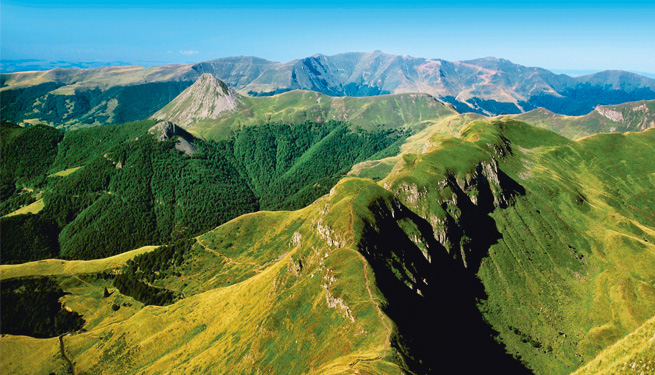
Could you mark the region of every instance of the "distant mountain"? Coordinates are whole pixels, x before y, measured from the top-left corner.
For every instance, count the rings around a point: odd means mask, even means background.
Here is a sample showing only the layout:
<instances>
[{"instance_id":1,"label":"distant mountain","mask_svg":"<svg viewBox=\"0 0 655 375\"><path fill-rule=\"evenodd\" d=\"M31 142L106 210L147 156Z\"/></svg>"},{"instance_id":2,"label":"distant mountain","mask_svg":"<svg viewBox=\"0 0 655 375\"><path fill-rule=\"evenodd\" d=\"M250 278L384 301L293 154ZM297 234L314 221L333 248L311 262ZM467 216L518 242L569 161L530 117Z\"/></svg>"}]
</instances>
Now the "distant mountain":
<instances>
[{"instance_id":1,"label":"distant mountain","mask_svg":"<svg viewBox=\"0 0 655 375\"><path fill-rule=\"evenodd\" d=\"M625 103L618 105L596 107L593 111L583 116L567 116L554 113L544 108L539 108L513 117L537 126L551 130L572 139L577 139L582 137L604 132L614 132L641 131L655 126L655 100Z\"/></svg>"},{"instance_id":2,"label":"distant mountain","mask_svg":"<svg viewBox=\"0 0 655 375\"><path fill-rule=\"evenodd\" d=\"M372 53L345 53L332 56L318 55L282 63L251 57L230 57L193 64L164 65L155 67L109 67L94 69L54 69L49 71L0 74L3 117L14 122L42 122L65 128L130 121L150 117L205 73L209 73L245 96L269 96L298 89L315 91L332 96L372 96L396 93L426 93L454 105L459 112L474 112L487 115L516 114L543 107L556 113L568 115L584 115L599 105L619 104L631 101L655 99L655 79L621 71L607 71L580 77L556 74L541 68L520 66L504 59L488 58L457 62L386 54L376 50Z\"/></svg>"},{"instance_id":3,"label":"distant mountain","mask_svg":"<svg viewBox=\"0 0 655 375\"><path fill-rule=\"evenodd\" d=\"M269 97L249 97L238 94L208 73L204 73L194 84L183 92L165 107L153 115L153 119L172 121L187 127L190 131L206 139L220 140L229 138L239 129L244 126L256 126L269 123L301 124L309 122L322 123L332 121L345 121L354 129L363 129L371 131L390 130L414 131L443 118L457 114L453 107L428 94L411 93L365 97L334 97L311 91L296 90Z\"/></svg>"}]
</instances>

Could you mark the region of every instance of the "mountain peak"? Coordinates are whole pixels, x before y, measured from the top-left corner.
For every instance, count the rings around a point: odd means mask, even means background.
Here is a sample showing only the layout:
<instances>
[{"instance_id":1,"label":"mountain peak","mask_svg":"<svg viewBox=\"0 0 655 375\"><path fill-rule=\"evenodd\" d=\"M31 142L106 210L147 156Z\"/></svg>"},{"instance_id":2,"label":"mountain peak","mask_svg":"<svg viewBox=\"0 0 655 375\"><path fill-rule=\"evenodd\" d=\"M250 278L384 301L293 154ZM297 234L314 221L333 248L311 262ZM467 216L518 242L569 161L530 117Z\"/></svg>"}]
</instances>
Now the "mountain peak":
<instances>
[{"instance_id":1,"label":"mountain peak","mask_svg":"<svg viewBox=\"0 0 655 375\"><path fill-rule=\"evenodd\" d=\"M195 82L195 83L186 89L167 105L153 115L154 119L171 121L185 127L190 125L198 121L210 119L217 119L225 113L233 111L236 109L239 102L239 96L235 91L213 75L209 73L203 73Z\"/></svg>"}]
</instances>

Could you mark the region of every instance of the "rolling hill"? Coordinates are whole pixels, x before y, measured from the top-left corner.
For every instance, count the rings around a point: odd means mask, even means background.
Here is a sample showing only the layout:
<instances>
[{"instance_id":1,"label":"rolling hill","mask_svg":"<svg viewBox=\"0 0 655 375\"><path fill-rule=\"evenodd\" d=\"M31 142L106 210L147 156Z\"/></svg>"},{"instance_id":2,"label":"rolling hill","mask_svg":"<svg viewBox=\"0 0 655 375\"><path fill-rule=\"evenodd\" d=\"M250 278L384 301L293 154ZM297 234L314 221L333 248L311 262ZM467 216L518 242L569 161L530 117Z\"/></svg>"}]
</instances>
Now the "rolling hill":
<instances>
[{"instance_id":1,"label":"rolling hill","mask_svg":"<svg viewBox=\"0 0 655 375\"><path fill-rule=\"evenodd\" d=\"M204 74L208 73L223 81L243 96L269 96L294 90L310 90L333 96L370 96L405 93L425 93L454 105L459 112L474 112L490 115L522 113L540 107L565 115L584 115L599 105L619 104L631 101L655 99L655 80L628 72L609 71L578 77L555 74L545 69L521 66L502 59L488 58L457 62L386 54L376 51L372 53L345 53L332 56L318 55L282 63L251 57L232 57L191 64L166 65L145 68L133 66L109 67L90 69L57 69L41 72L0 73L0 92L4 120L20 123L44 123L62 128L75 128L93 125L122 123L150 117Z\"/></svg>"},{"instance_id":2,"label":"rolling hill","mask_svg":"<svg viewBox=\"0 0 655 375\"><path fill-rule=\"evenodd\" d=\"M481 372L563 374L591 369L603 358L617 358L621 345L630 345L637 356L648 353L649 320L655 315L655 228L654 172L655 129L619 134L599 134L574 141L520 121L471 118L456 137L439 133L445 123L434 123L400 142L396 162L379 181L346 176L313 202L295 211L262 211L239 216L214 229L133 258L115 272L98 272L89 265L87 274L69 274L34 265L22 265L20 276L46 277L67 293L62 302L85 320L84 328L69 336L40 340L11 335L2 336L2 372L66 372L72 365L77 373L156 373L168 371L211 373L256 372L295 374ZM252 146L270 139L271 125L245 127L244 152L232 154L239 160L250 160L262 147ZM249 187L273 186L264 179L271 171L245 167ZM0 266L2 282L21 280L9 275L9 265ZM163 297L159 302L148 299L148 289ZM353 134L350 125L343 124L344 134ZM86 170L89 165L69 175L65 180ZM39 359L24 353L41 353ZM103 296L104 287L113 294Z\"/></svg>"}]
</instances>

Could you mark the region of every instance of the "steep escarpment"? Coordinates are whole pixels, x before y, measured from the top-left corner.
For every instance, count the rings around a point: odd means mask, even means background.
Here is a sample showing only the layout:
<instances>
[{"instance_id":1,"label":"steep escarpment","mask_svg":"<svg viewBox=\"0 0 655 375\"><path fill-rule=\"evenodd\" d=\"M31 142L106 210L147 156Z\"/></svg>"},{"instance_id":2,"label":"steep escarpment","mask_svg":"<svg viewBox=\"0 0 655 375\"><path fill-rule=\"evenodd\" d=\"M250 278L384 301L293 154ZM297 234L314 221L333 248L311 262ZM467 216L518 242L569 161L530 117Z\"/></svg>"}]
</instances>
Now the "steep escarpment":
<instances>
[{"instance_id":1,"label":"steep escarpment","mask_svg":"<svg viewBox=\"0 0 655 375\"><path fill-rule=\"evenodd\" d=\"M496 371L515 374L530 373L518 360L507 354L504 347L493 339L495 333L485 322L476 305L477 299L484 298L484 291L474 272L466 268L461 259L454 259L443 244L437 240L429 222L417 215L395 198L387 199L378 198L365 205L369 212L362 220L362 230L358 248L370 264L376 276L377 284L387 301L383 309L397 327L393 336L393 345L401 357L415 373L427 374L445 372L476 373L492 367ZM487 251L482 242L488 236L474 236L476 250ZM471 353L475 353L476 361L471 361ZM482 258L487 254L476 254Z\"/></svg>"},{"instance_id":2,"label":"steep escarpment","mask_svg":"<svg viewBox=\"0 0 655 375\"><path fill-rule=\"evenodd\" d=\"M655 188L649 175L654 169L643 157L651 152L653 131L636 134L595 136L576 143L517 122L484 123L474 122L464 129L460 139L432 137L433 151L418 155L407 155L382 183L432 228L433 238L418 230L413 240L419 248L429 249L433 240L462 268L463 274L479 282L462 282L452 287L476 300L477 309L491 326L507 349L537 374L568 373L595 356L600 350L638 327L650 317L655 309L652 297L654 276L651 266L655 260L651 252L655 219L652 213L655 202L647 192ZM460 280L457 275L450 275L447 280ZM619 190L621 198L611 198Z\"/></svg>"}]
</instances>

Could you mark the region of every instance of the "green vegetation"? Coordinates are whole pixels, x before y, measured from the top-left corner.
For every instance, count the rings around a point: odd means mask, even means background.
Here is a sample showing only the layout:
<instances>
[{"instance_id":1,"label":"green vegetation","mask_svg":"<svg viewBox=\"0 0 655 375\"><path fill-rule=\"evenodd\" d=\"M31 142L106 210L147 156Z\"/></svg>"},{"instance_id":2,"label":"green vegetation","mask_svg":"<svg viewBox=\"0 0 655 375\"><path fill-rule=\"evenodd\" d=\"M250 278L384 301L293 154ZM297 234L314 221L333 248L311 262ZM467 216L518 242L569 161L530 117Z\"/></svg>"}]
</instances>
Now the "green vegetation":
<instances>
[{"instance_id":1,"label":"green vegetation","mask_svg":"<svg viewBox=\"0 0 655 375\"><path fill-rule=\"evenodd\" d=\"M114 284L121 293L132 297L146 305L158 305L160 306L170 304L180 298L179 294L163 288L154 287L150 284L159 279L169 276L181 276L181 273L174 271L176 267L181 265L184 259L185 254L191 247L195 241L186 239L178 241L170 245L160 247L151 252L145 253L128 260L121 273L114 278Z\"/></svg>"},{"instance_id":2,"label":"green vegetation","mask_svg":"<svg viewBox=\"0 0 655 375\"><path fill-rule=\"evenodd\" d=\"M655 230L655 201L650 193L655 189L654 166L648 159L653 152L655 132L651 130L640 133L598 135L574 142L519 122L474 122L461 132L462 140L439 140L442 146L427 154L407 156L383 183L396 193L407 206L428 221L451 256L462 260L480 280L484 293L479 302L479 309L510 352L538 374L562 374L571 372L651 317L655 309L652 296L655 290L655 258L652 253ZM467 229L467 225L484 206L493 208L484 218L490 230L482 230L480 225ZM488 241L488 246L475 247L476 241Z\"/></svg>"},{"instance_id":3,"label":"green vegetation","mask_svg":"<svg viewBox=\"0 0 655 375\"><path fill-rule=\"evenodd\" d=\"M35 260L53 258L58 256L60 247L58 241L59 227L52 221L40 214L26 214L4 217L0 221L1 228L0 237L2 245L2 264L20 263Z\"/></svg>"},{"instance_id":4,"label":"green vegetation","mask_svg":"<svg viewBox=\"0 0 655 375\"><path fill-rule=\"evenodd\" d=\"M187 156L174 148L175 141L157 142L149 136L143 136L139 140L127 142L113 149L110 153L96 157L80 171L67 177L52 182L44 195L45 207L42 215L53 219L62 229L59 239L61 244L62 255L79 259L92 259L116 254L132 248L155 243L164 243L214 227L237 216L257 209L257 203L248 186L225 156L225 151L218 145L208 144L192 157Z\"/></svg>"},{"instance_id":5,"label":"green vegetation","mask_svg":"<svg viewBox=\"0 0 655 375\"><path fill-rule=\"evenodd\" d=\"M35 278L7 280L2 282L2 294L1 325L3 334L24 335L41 338L57 336L64 333L80 330L85 322L82 316L75 312L66 310L58 300L65 294L58 283L47 277Z\"/></svg>"},{"instance_id":6,"label":"green vegetation","mask_svg":"<svg viewBox=\"0 0 655 375\"><path fill-rule=\"evenodd\" d=\"M0 174L1 178L0 185L0 217L8 214L39 199L32 193L44 185L48 169L53 162L57 154L57 145L64 138L64 133L49 127L40 125L25 129L3 121L0 125L0 136L2 140Z\"/></svg>"},{"instance_id":7,"label":"green vegetation","mask_svg":"<svg viewBox=\"0 0 655 375\"><path fill-rule=\"evenodd\" d=\"M67 132L40 169L43 208L31 216L21 215L2 218L4 247L2 263L26 261L58 256L70 259L91 259L105 257L145 245L166 243L202 233L240 215L260 209L292 209L304 207L328 191L355 164L374 156L395 154L406 133L402 131L388 130L369 131L351 128L348 124L331 121L319 124L308 122L296 125L270 124L238 130L230 140L214 142L194 141L199 152L188 156L175 148L177 139L159 142L145 132L155 123L152 119L113 127L100 127ZM12 131L31 131L11 127ZM75 168L75 173L60 173ZM9 160L20 158L10 154Z\"/></svg>"},{"instance_id":8,"label":"green vegetation","mask_svg":"<svg viewBox=\"0 0 655 375\"><path fill-rule=\"evenodd\" d=\"M332 121L346 122L356 128L372 131L395 129L411 130L424 128L430 122L456 113L453 109L428 94L403 94L369 97L332 97L315 92L296 90L271 97L240 97L241 103L236 111L227 113L218 119L200 121L190 127L191 132L203 138L216 140L229 139L238 128L270 123L283 124L321 123Z\"/></svg>"},{"instance_id":9,"label":"green vegetation","mask_svg":"<svg viewBox=\"0 0 655 375\"><path fill-rule=\"evenodd\" d=\"M481 372L558 374L603 369L601 359L610 361L607 372L619 371L625 358L644 368L649 353L655 302L655 166L650 159L655 152L655 128L637 133L595 135L576 141L516 120L489 120L470 114L416 124L410 131L332 121L233 127L229 138L210 141L193 140L199 152L189 156L175 149L176 138L161 142L144 135L131 136L107 150L61 163L53 172L84 165L66 177L49 177L43 187L44 209L37 214L2 219L43 218L57 224L62 255L96 257L149 242L168 244L127 262L120 272L62 276L62 290L72 291L65 302L84 314L89 331L66 339L77 368L85 372L160 372L170 368L199 373L227 367L236 372L287 373L291 374ZM52 272L52 261L21 268L18 274ZM343 177L350 170L379 180ZM465 124L457 137L440 134ZM78 271L97 267L81 261ZM302 209L271 212L256 209ZM17 266L2 266L3 274ZM37 344L22 343L27 350ZM142 309L143 304L162 305Z\"/></svg>"},{"instance_id":10,"label":"green vegetation","mask_svg":"<svg viewBox=\"0 0 655 375\"><path fill-rule=\"evenodd\" d=\"M406 136L405 132L392 130L368 131L360 129L351 130L348 124L330 121L322 124L307 122L292 126L284 124L266 125L242 128L235 133L233 144L234 158L249 181L262 209L298 209L304 207L331 189L339 179L343 177L354 164L370 158L381 152L387 152L394 155L398 152L397 142L403 140Z\"/></svg>"},{"instance_id":11,"label":"green vegetation","mask_svg":"<svg viewBox=\"0 0 655 375\"><path fill-rule=\"evenodd\" d=\"M90 162L94 159L104 154L126 142L133 140L142 135L151 127L157 123L153 120L143 120L109 127L96 127L65 132L64 138L58 147L58 151L55 159L50 168L51 172L58 172L72 168L79 167Z\"/></svg>"},{"instance_id":12,"label":"green vegetation","mask_svg":"<svg viewBox=\"0 0 655 375\"><path fill-rule=\"evenodd\" d=\"M154 287L143 281L137 280L131 275L122 274L115 277L114 284L122 294L132 297L146 305L156 305L161 306L173 303L178 298L179 298L177 294L168 290Z\"/></svg>"},{"instance_id":13,"label":"green vegetation","mask_svg":"<svg viewBox=\"0 0 655 375\"><path fill-rule=\"evenodd\" d=\"M35 121L67 130L105 124L118 124L145 119L172 100L192 83L187 81L172 81L170 82L155 82L127 85L114 85L107 89L101 89L97 87L68 87L66 92L57 92L65 84L50 82L42 83L31 86L0 91L0 101L2 105L3 119L18 123Z\"/></svg>"}]
</instances>

